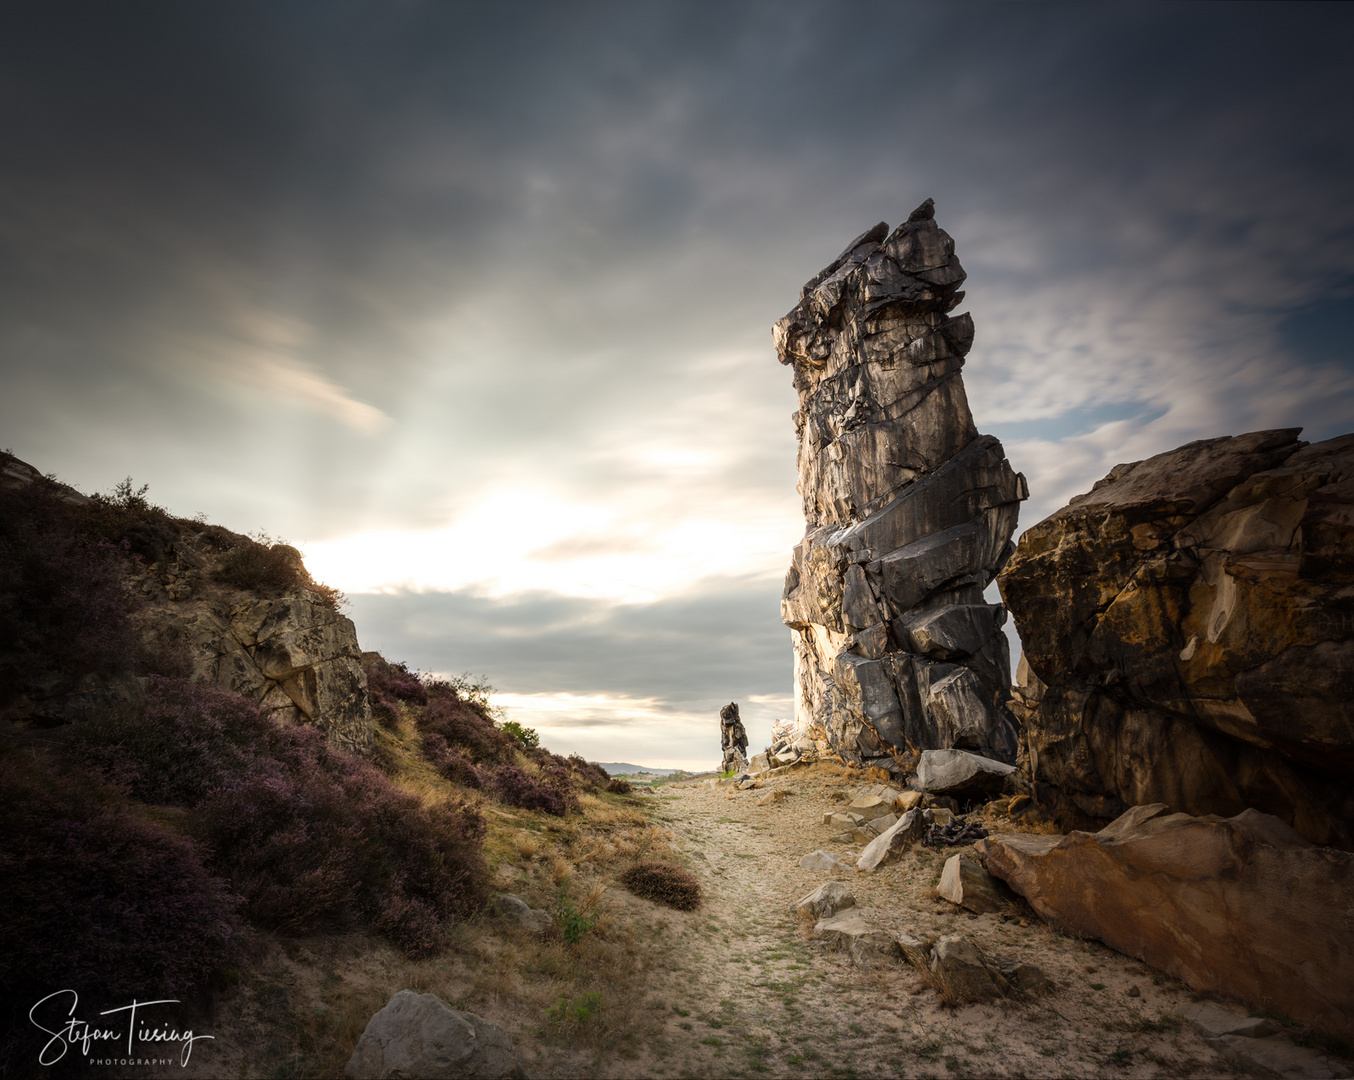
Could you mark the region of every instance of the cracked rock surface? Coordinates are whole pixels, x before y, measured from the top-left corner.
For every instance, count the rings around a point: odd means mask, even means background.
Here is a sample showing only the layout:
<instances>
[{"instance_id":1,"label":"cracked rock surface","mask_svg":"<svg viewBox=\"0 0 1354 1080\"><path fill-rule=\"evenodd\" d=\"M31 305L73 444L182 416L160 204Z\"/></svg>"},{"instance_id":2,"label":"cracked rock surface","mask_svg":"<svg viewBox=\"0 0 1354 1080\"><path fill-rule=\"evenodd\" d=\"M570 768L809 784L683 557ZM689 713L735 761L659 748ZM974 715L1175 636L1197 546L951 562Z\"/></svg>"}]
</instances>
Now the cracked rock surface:
<instances>
[{"instance_id":1,"label":"cracked rock surface","mask_svg":"<svg viewBox=\"0 0 1354 1080\"><path fill-rule=\"evenodd\" d=\"M934 221L934 203L929 199L892 233L883 222L853 241L841 255L803 287L799 304L774 326L779 361L792 367L800 404L794 418L799 441L798 468L806 525L785 582L781 615L794 637L797 729L811 733L845 759L894 769L897 759L928 749L962 747L1002 761L1016 760L1016 723L1006 707L1010 683L1004 607L985 603L983 592L1009 555L1020 501L1028 495L1024 477L1012 471L996 438L977 433L959 373L975 336L971 317L950 314L962 302L964 274L951 239Z\"/></svg>"},{"instance_id":2,"label":"cracked rock surface","mask_svg":"<svg viewBox=\"0 0 1354 1080\"><path fill-rule=\"evenodd\" d=\"M1354 434L1310 445L1298 439L1299 428L1196 441L1146 460L1117 466L1090 491L1027 531L1000 577L1001 592L1019 628L1025 651L1013 707L1022 720L1022 770L1041 805L1092 819L1112 819L1130 805L1162 802L1183 813L1231 816L1251 808L1276 816L1313 842L1349 850L1354 844Z\"/></svg>"}]
</instances>

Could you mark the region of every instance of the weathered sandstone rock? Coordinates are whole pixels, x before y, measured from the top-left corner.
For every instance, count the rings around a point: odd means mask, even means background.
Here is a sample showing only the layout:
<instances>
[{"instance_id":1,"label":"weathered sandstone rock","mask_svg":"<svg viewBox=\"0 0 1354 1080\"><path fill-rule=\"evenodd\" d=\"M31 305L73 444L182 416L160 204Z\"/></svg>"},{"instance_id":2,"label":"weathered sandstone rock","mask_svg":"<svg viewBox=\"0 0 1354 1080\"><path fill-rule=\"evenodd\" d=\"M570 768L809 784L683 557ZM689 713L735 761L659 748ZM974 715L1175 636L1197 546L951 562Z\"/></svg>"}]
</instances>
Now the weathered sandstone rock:
<instances>
[{"instance_id":1,"label":"weathered sandstone rock","mask_svg":"<svg viewBox=\"0 0 1354 1080\"><path fill-rule=\"evenodd\" d=\"M896 757L930 748L966 747L1001 760L1016 760L1016 724L1004 705L1010 693L1003 607L984 603L983 592L1009 554L1020 501L1028 495L1023 477L1010 470L998 440L977 434L959 373L973 339L972 319L948 314L961 302L964 276L949 236L936 225L930 199L893 232L881 223L851 243L843 254L804 286L799 304L774 326L780 362L792 366L800 403L795 419L799 442L799 484L806 520L806 538L796 547L784 587L781 616L794 634L797 732L811 735L849 761L893 768Z\"/></svg>"},{"instance_id":2,"label":"weathered sandstone rock","mask_svg":"<svg viewBox=\"0 0 1354 1080\"><path fill-rule=\"evenodd\" d=\"M812 870L850 870L852 865L836 854L821 850L817 850L800 858L798 865L802 868Z\"/></svg>"},{"instance_id":3,"label":"weathered sandstone rock","mask_svg":"<svg viewBox=\"0 0 1354 1080\"><path fill-rule=\"evenodd\" d=\"M170 632L189 652L195 676L257 702L284 723L311 723L324 730L330 743L346 750L365 751L372 742L372 720L360 650L353 621L308 596L294 595L271 599L256 599L240 603L223 616L208 603L198 603L165 614Z\"/></svg>"},{"instance_id":4,"label":"weathered sandstone rock","mask_svg":"<svg viewBox=\"0 0 1354 1080\"><path fill-rule=\"evenodd\" d=\"M1307 446L1292 429L1205 440L1114 470L1091 490L1026 532L1000 578L1001 592L1019 627L1024 647L1015 709L1023 720L1022 767L1040 804L1108 820L1130 805L1160 801L1187 813L1233 815L1248 807L1278 816L1315 843L1354 848L1354 434Z\"/></svg>"},{"instance_id":5,"label":"weathered sandstone rock","mask_svg":"<svg viewBox=\"0 0 1354 1080\"><path fill-rule=\"evenodd\" d=\"M857 869L867 872L872 872L896 859L920 841L925 832L926 823L921 810L915 809L905 813L903 817L878 836L868 842L857 861Z\"/></svg>"},{"instance_id":6,"label":"weathered sandstone rock","mask_svg":"<svg viewBox=\"0 0 1354 1080\"><path fill-rule=\"evenodd\" d=\"M943 899L977 913L988 913L1002 910L1006 905L1006 897L1002 895L1002 886L976 861L963 854L956 854L948 859L943 869L940 882L937 886L937 894Z\"/></svg>"},{"instance_id":7,"label":"weathered sandstone rock","mask_svg":"<svg viewBox=\"0 0 1354 1080\"><path fill-rule=\"evenodd\" d=\"M1098 833L1074 832L1064 836L1014 834L989 837L975 845L991 873L1007 881L1040 915L1064 932L1100 941L1181 978L1195 989L1237 997L1253 1008L1285 1015L1342 1038L1354 1037L1354 854L1311 844L1278 819L1251 809L1229 819L1173 814L1162 804L1134 807Z\"/></svg>"},{"instance_id":8,"label":"weathered sandstone rock","mask_svg":"<svg viewBox=\"0 0 1354 1080\"><path fill-rule=\"evenodd\" d=\"M829 880L800 899L792 907L797 916L804 921L816 921L830 917L847 908L854 906L855 899L849 888L839 882Z\"/></svg>"},{"instance_id":9,"label":"weathered sandstone rock","mask_svg":"<svg viewBox=\"0 0 1354 1080\"><path fill-rule=\"evenodd\" d=\"M514 1057L510 1039L498 1027L473 1014L456 1011L436 996L402 989L369 1021L344 1072L348 1080L384 1080L398 1078L465 1078L469 1080L494 1080L526 1076Z\"/></svg>"}]
</instances>

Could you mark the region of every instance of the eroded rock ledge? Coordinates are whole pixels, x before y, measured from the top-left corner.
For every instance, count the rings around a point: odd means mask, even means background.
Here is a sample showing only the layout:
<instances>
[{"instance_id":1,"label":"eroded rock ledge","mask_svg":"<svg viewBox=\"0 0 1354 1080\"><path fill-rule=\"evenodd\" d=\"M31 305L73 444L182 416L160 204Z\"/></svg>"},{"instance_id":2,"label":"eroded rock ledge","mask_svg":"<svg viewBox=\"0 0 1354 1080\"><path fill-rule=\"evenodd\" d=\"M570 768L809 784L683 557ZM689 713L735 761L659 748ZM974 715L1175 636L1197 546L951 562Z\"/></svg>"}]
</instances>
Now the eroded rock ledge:
<instances>
[{"instance_id":1,"label":"eroded rock ledge","mask_svg":"<svg viewBox=\"0 0 1354 1080\"><path fill-rule=\"evenodd\" d=\"M999 583L1025 647L1014 708L1022 720L1022 772L1034 781L1033 795L1044 806L1107 820L1132 805L1160 802L1185 813L1232 816L1250 807L1274 815L1317 844L1354 848L1354 434L1308 446L1292 428L1199 441L1143 461L1118 466L1086 494L1025 532Z\"/></svg>"},{"instance_id":2,"label":"eroded rock ledge","mask_svg":"<svg viewBox=\"0 0 1354 1080\"><path fill-rule=\"evenodd\" d=\"M774 326L779 361L793 367L798 394L799 480L807 533L794 552L782 599L782 619L794 632L797 729L814 733L847 760L894 767L897 758L926 749L963 747L1003 761L1016 760L1017 727L1006 707L1010 680L1003 606L986 604L982 593L1009 555L1020 501L1028 496L1024 478L1012 471L996 438L977 434L959 372L975 336L970 316L953 314L965 276L949 236L934 222L934 205L929 199L896 229L877 224L802 288L800 303Z\"/></svg>"}]
</instances>

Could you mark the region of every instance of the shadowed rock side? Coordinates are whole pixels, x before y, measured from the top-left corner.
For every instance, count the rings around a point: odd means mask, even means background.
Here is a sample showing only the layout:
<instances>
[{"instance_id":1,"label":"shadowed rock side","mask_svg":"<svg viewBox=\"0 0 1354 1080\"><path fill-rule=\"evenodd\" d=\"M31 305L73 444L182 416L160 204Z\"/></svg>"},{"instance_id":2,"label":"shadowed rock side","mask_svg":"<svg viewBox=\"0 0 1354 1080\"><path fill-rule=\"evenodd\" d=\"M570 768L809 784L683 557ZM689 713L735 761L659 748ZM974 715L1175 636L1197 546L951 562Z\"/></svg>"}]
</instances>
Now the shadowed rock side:
<instances>
[{"instance_id":1,"label":"shadowed rock side","mask_svg":"<svg viewBox=\"0 0 1354 1080\"><path fill-rule=\"evenodd\" d=\"M1232 816L1249 807L1277 816L1315 844L1354 848L1354 438L1354 434L1308 446L1292 428L1200 441L1140 462L1118 466L1089 492L1026 532L999 581L1025 647L1013 709L1022 717L1022 773L1033 779L1035 799L1066 814L1111 819L1131 805L1162 802L1178 812Z\"/></svg>"},{"instance_id":2,"label":"shadowed rock side","mask_svg":"<svg viewBox=\"0 0 1354 1080\"><path fill-rule=\"evenodd\" d=\"M1011 470L997 439L976 433L959 372L975 335L970 316L949 314L964 297L958 289L965 277L950 237L935 223L930 199L891 234L883 222L854 241L838 258L803 287L800 303L774 326L779 361L794 368L799 481L807 527L786 578L781 616L794 635L797 729L812 733L849 761L894 767L897 758L926 749L964 747L1007 762L1016 760L1016 724L1006 708L1010 682L1003 606L986 604L982 594L1009 554L1020 501L1028 496L1024 478Z\"/></svg>"}]
</instances>

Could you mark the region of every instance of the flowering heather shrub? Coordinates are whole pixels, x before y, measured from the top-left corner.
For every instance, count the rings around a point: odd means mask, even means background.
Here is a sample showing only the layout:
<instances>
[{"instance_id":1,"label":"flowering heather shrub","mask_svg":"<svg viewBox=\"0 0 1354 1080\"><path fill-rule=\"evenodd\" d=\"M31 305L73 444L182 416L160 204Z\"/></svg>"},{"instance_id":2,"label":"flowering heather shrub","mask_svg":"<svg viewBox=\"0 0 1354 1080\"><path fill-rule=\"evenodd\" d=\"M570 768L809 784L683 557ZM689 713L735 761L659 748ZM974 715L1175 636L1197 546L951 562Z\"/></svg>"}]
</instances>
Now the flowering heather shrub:
<instances>
[{"instance_id":1,"label":"flowering heather shrub","mask_svg":"<svg viewBox=\"0 0 1354 1080\"><path fill-rule=\"evenodd\" d=\"M698 882L690 873L672 865L656 862L642 862L632 866L621 874L619 880L628 890L636 895L686 911L693 910L700 904L701 890Z\"/></svg>"},{"instance_id":2,"label":"flowering heather shrub","mask_svg":"<svg viewBox=\"0 0 1354 1080\"><path fill-rule=\"evenodd\" d=\"M484 779L463 748L451 749L441 735L430 732L423 736L423 748L426 756L442 776L450 782L459 786L478 790L484 786Z\"/></svg>"},{"instance_id":3,"label":"flowering heather shrub","mask_svg":"<svg viewBox=\"0 0 1354 1080\"><path fill-rule=\"evenodd\" d=\"M267 746L275 725L260 713L256 705L229 693L187 679L149 676L143 700L83 724L73 732L67 750L75 760L147 803L194 806L214 789L241 780L249 772L260 750Z\"/></svg>"},{"instance_id":4,"label":"flowering heather shrub","mask_svg":"<svg viewBox=\"0 0 1354 1080\"><path fill-rule=\"evenodd\" d=\"M19 489L0 489L0 706L27 695L41 697L53 689L70 688L86 675L106 676L131 667L135 644L126 619L136 602L123 584L127 548L84 534L79 510L59 498L54 483L37 480Z\"/></svg>"},{"instance_id":5,"label":"flowering heather shrub","mask_svg":"<svg viewBox=\"0 0 1354 1080\"><path fill-rule=\"evenodd\" d=\"M580 783L590 789L607 788L611 782L609 775L598 765L586 761L580 754L570 754L567 759L568 764Z\"/></svg>"},{"instance_id":6,"label":"flowering heather shrub","mask_svg":"<svg viewBox=\"0 0 1354 1080\"><path fill-rule=\"evenodd\" d=\"M369 700L373 714L384 726L393 727L399 716L398 701L405 701L418 705L426 705L428 701L428 691L416 673L410 672L404 662L392 663L385 660L379 653L369 652L362 654L362 662L367 678Z\"/></svg>"},{"instance_id":7,"label":"flowering heather shrub","mask_svg":"<svg viewBox=\"0 0 1354 1080\"><path fill-rule=\"evenodd\" d=\"M239 536L236 545L219 559L212 576L218 581L251 592L273 596L303 591L311 593L320 602L337 611L345 602L342 592L314 581L306 569L299 551L292 546L276 542L261 534L259 540Z\"/></svg>"},{"instance_id":8,"label":"flowering heather shrub","mask_svg":"<svg viewBox=\"0 0 1354 1080\"><path fill-rule=\"evenodd\" d=\"M628 795L633 793L633 787L627 780L618 777L609 780L605 788L609 793L621 795Z\"/></svg>"},{"instance_id":9,"label":"flowering heather shrub","mask_svg":"<svg viewBox=\"0 0 1354 1080\"><path fill-rule=\"evenodd\" d=\"M516 765L501 765L489 774L488 787L505 804L543 812L563 817L572 809L573 797L567 786L562 788L553 778L544 778L541 783Z\"/></svg>"},{"instance_id":10,"label":"flowering heather shrub","mask_svg":"<svg viewBox=\"0 0 1354 1080\"><path fill-rule=\"evenodd\" d=\"M421 730L441 735L449 745L463 747L475 763L512 763L517 752L514 741L496 726L488 714L487 706L440 692L444 684L432 683L428 685L429 702L419 723Z\"/></svg>"},{"instance_id":11,"label":"flowering heather shrub","mask_svg":"<svg viewBox=\"0 0 1354 1080\"><path fill-rule=\"evenodd\" d=\"M189 995L228 959L239 928L235 898L222 882L208 875L193 842L162 825L138 819L121 806L87 794L75 780L13 757L0 761L0 985L27 1000L36 989L77 988L83 997L123 999Z\"/></svg>"},{"instance_id":12,"label":"flowering heather shrub","mask_svg":"<svg viewBox=\"0 0 1354 1080\"><path fill-rule=\"evenodd\" d=\"M451 803L425 808L416 797L398 791L382 773L358 757L328 747L321 733L309 727L275 728L269 748L274 760L260 760L245 779L210 796L200 806L203 835L215 847L213 865L229 875L244 897L244 912L254 921L295 933L363 924L382 930L407 948L430 949L428 921L467 915L484 904L487 872L481 856L484 822L472 807ZM412 920L404 930L400 918Z\"/></svg>"}]
</instances>

